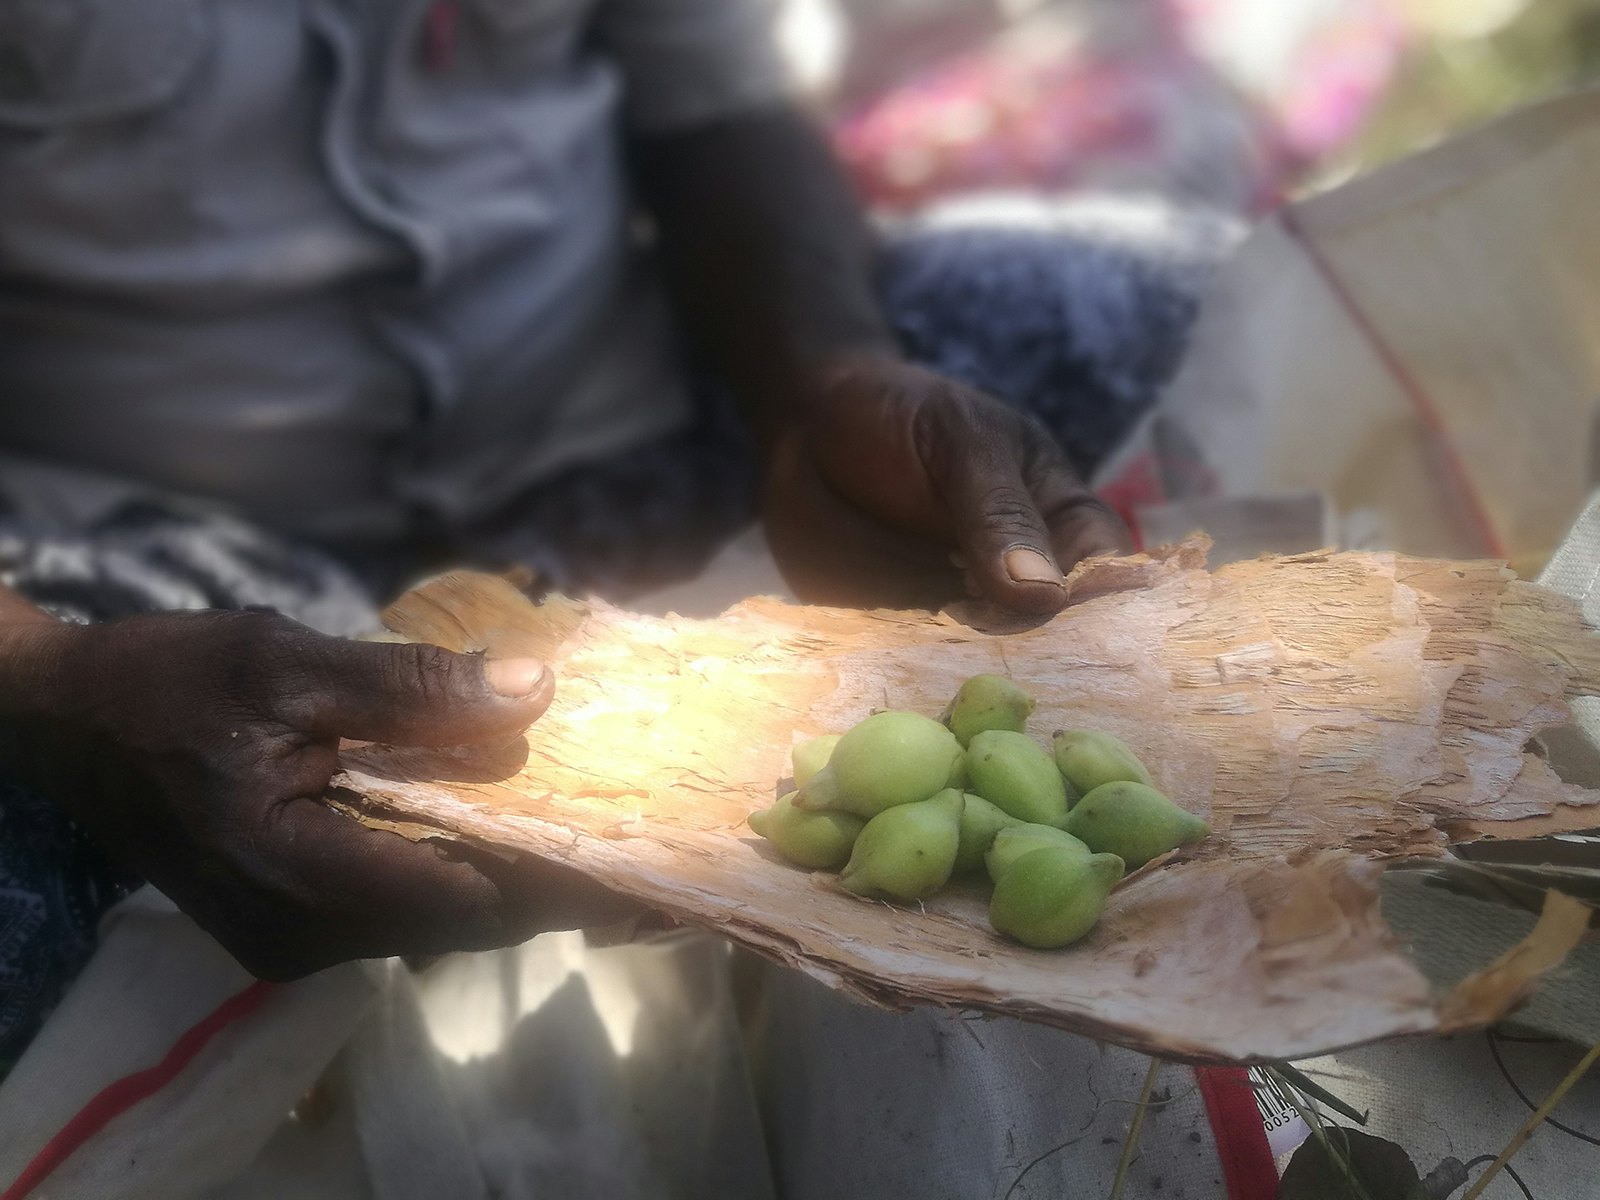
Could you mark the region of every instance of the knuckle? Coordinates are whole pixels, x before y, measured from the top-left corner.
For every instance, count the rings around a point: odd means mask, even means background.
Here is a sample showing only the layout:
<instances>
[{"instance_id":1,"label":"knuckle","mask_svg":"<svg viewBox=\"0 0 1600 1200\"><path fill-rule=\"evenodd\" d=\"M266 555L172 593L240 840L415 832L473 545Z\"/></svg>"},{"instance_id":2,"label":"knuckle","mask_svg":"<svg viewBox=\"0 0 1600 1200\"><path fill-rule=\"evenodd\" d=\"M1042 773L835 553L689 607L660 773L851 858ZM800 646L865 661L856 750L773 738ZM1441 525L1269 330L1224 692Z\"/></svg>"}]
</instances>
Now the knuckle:
<instances>
[{"instance_id":1,"label":"knuckle","mask_svg":"<svg viewBox=\"0 0 1600 1200\"><path fill-rule=\"evenodd\" d=\"M230 682L245 695L269 697L282 690L286 683L304 681L314 660L316 635L279 614L242 613L229 615L238 618L229 625L223 650L230 667Z\"/></svg>"},{"instance_id":2,"label":"knuckle","mask_svg":"<svg viewBox=\"0 0 1600 1200\"><path fill-rule=\"evenodd\" d=\"M461 682L459 665L460 657L439 647L423 644L406 644L393 646L395 652L390 655L388 679L398 694L408 694L415 700L426 706L443 704L456 697Z\"/></svg>"},{"instance_id":3,"label":"knuckle","mask_svg":"<svg viewBox=\"0 0 1600 1200\"><path fill-rule=\"evenodd\" d=\"M1034 433L1025 417L1001 401L958 384L948 382L932 391L916 412L915 439L925 463L951 471L984 470L1008 463L1019 471L1031 460Z\"/></svg>"},{"instance_id":4,"label":"knuckle","mask_svg":"<svg viewBox=\"0 0 1600 1200\"><path fill-rule=\"evenodd\" d=\"M231 643L230 647L243 656L269 661L291 654L297 649L298 635L301 631L286 618L278 614L270 613L227 613L226 634Z\"/></svg>"},{"instance_id":5,"label":"knuckle","mask_svg":"<svg viewBox=\"0 0 1600 1200\"><path fill-rule=\"evenodd\" d=\"M1027 492L1016 486L1008 484L998 484L990 487L983 494L980 506L986 525L992 528L1026 532L1038 532L1041 527L1041 519L1032 497Z\"/></svg>"}]
</instances>

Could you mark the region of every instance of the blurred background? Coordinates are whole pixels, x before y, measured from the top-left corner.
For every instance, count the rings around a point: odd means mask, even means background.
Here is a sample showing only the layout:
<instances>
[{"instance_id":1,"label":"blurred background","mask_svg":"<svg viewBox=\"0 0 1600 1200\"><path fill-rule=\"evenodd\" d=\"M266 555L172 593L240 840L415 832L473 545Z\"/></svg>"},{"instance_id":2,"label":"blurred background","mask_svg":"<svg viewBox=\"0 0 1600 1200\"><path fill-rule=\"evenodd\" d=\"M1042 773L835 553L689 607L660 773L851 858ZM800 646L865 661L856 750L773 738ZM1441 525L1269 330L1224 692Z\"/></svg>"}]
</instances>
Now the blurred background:
<instances>
[{"instance_id":1,"label":"blurred background","mask_svg":"<svg viewBox=\"0 0 1600 1200\"><path fill-rule=\"evenodd\" d=\"M794 70L830 118L837 144L866 196L882 211L908 211L936 199L993 189L1149 191L1246 215L1409 152L1497 114L1595 78L1600 67L1600 3L1595 0L784 0L783 37Z\"/></svg>"}]
</instances>

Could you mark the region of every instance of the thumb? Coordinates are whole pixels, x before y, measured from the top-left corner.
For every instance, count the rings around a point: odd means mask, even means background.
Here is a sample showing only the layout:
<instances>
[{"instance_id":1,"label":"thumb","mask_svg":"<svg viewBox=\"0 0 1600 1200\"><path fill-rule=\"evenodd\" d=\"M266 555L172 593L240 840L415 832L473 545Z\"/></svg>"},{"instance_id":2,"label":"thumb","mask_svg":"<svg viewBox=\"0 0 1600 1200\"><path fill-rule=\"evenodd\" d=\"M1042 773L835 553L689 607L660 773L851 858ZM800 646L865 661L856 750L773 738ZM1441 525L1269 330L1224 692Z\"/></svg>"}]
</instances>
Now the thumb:
<instances>
[{"instance_id":1,"label":"thumb","mask_svg":"<svg viewBox=\"0 0 1600 1200\"><path fill-rule=\"evenodd\" d=\"M944 502L953 535L968 570L984 598L1016 612L1046 614L1060 609L1066 600L1064 580L1053 551L1050 530L1024 478L1021 463L1009 440L989 430L973 430L974 437L937 439L945 445L929 445L924 461Z\"/></svg>"},{"instance_id":2,"label":"thumb","mask_svg":"<svg viewBox=\"0 0 1600 1200\"><path fill-rule=\"evenodd\" d=\"M400 745L452 745L512 737L532 724L548 708L554 693L554 674L541 663L528 659L489 660L480 655L459 654L426 644L369 643L318 637L308 645L301 678L286 690L289 712L281 714L291 726L319 738L346 738Z\"/></svg>"}]
</instances>

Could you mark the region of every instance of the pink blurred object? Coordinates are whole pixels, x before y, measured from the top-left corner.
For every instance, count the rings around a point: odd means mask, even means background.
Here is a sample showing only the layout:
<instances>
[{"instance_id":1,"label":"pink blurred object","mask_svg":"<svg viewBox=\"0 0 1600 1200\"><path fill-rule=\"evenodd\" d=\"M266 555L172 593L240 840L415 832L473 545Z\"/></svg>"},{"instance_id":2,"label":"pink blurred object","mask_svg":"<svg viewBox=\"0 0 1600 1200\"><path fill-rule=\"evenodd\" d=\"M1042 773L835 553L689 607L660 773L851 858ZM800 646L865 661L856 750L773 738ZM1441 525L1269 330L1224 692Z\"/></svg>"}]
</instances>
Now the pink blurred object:
<instances>
[{"instance_id":1,"label":"pink blurred object","mask_svg":"<svg viewBox=\"0 0 1600 1200\"><path fill-rule=\"evenodd\" d=\"M1285 141L1304 159L1313 160L1339 148L1357 134L1392 79L1402 50L1407 40L1403 28L1380 8L1361 17L1349 17L1323 31L1302 53L1302 68L1294 72L1286 89L1273 101L1276 123Z\"/></svg>"},{"instance_id":2,"label":"pink blurred object","mask_svg":"<svg viewBox=\"0 0 1600 1200\"><path fill-rule=\"evenodd\" d=\"M1276 132L1290 158L1308 163L1339 149L1358 133L1394 78L1401 54L1418 36L1395 0L1342 0L1334 5L1322 0L1163 0L1179 29L1178 36L1250 97Z\"/></svg>"},{"instance_id":3,"label":"pink blurred object","mask_svg":"<svg viewBox=\"0 0 1600 1200\"><path fill-rule=\"evenodd\" d=\"M1005 32L980 49L946 59L904 84L852 108L835 124L838 148L869 201L879 208L904 211L951 194L1003 189L1149 191L1246 214L1270 209L1308 167L1357 134L1390 81L1409 34L1383 0L1341 4L1328 16L1317 0L1126 0L1098 8L1066 5ZM1257 44L1264 15L1277 23L1264 54Z\"/></svg>"},{"instance_id":4,"label":"pink blurred object","mask_svg":"<svg viewBox=\"0 0 1600 1200\"><path fill-rule=\"evenodd\" d=\"M1160 191L1235 210L1255 208L1265 193L1263 172L1278 156L1247 106L1204 64L1163 32L1141 39L1113 38L1114 48L1046 29L1038 36L1004 36L982 50L955 57L846 114L836 127L839 150L869 199L880 208L904 210L951 193L1014 188L1057 191L1091 189Z\"/></svg>"}]
</instances>

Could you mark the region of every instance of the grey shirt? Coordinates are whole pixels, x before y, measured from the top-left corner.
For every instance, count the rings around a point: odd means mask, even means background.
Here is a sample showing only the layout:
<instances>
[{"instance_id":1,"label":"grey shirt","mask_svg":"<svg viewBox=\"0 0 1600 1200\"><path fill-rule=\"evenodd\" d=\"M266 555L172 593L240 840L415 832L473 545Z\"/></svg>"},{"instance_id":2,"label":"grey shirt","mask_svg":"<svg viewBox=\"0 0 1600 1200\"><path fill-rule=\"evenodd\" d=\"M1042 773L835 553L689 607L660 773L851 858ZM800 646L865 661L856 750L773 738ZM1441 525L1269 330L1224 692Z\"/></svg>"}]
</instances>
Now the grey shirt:
<instances>
[{"instance_id":1,"label":"grey shirt","mask_svg":"<svg viewBox=\"0 0 1600 1200\"><path fill-rule=\"evenodd\" d=\"M280 528L335 537L393 534L418 507L465 524L563 466L609 453L685 422L689 405L658 281L637 241L620 151L622 130L669 131L777 99L785 83L768 41L770 12L759 0L0 0L0 451L229 502Z\"/></svg>"}]
</instances>

